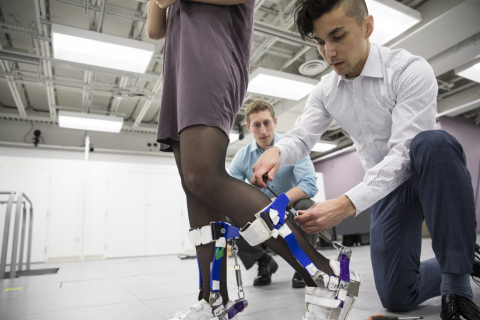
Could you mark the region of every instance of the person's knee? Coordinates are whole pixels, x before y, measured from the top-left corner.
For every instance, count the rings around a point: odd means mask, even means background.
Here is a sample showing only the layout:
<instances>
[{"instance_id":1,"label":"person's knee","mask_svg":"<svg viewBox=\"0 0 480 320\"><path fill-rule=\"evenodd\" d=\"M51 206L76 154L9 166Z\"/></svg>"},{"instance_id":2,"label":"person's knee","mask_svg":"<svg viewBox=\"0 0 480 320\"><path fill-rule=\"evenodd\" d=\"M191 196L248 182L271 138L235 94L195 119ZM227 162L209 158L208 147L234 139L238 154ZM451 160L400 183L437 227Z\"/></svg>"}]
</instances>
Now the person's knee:
<instances>
[{"instance_id":1,"label":"person's knee","mask_svg":"<svg viewBox=\"0 0 480 320\"><path fill-rule=\"evenodd\" d=\"M316 203L313 200L309 199L301 199L294 203L293 207L297 210L306 210L308 209Z\"/></svg>"},{"instance_id":2,"label":"person's knee","mask_svg":"<svg viewBox=\"0 0 480 320\"><path fill-rule=\"evenodd\" d=\"M461 146L458 141L458 140L446 132L442 130L428 130L419 133L415 136L411 143L411 149L414 150L419 147L423 150L434 150L438 151L441 150L445 150L452 147L457 148L461 148Z\"/></svg>"},{"instance_id":3,"label":"person's knee","mask_svg":"<svg viewBox=\"0 0 480 320\"><path fill-rule=\"evenodd\" d=\"M201 174L190 172L185 173L185 171L183 175L184 177L184 188L186 188L193 194L198 197L201 197L203 193L203 190L205 190L207 182L204 176Z\"/></svg>"},{"instance_id":4,"label":"person's knee","mask_svg":"<svg viewBox=\"0 0 480 320\"><path fill-rule=\"evenodd\" d=\"M413 308L411 300L406 294L403 294L401 288L388 288L379 293L380 299L382 303L383 307L392 312L403 312L411 310Z\"/></svg>"}]
</instances>

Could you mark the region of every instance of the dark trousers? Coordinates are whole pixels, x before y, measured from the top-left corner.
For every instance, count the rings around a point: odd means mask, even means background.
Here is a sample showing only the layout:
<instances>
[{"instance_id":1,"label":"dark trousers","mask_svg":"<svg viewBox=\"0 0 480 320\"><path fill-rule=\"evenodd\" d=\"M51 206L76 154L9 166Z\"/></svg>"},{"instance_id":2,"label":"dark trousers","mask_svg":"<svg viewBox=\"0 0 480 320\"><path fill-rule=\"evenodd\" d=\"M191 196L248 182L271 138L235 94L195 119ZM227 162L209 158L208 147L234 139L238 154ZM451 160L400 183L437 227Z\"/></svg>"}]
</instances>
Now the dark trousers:
<instances>
[{"instance_id":1,"label":"dark trousers","mask_svg":"<svg viewBox=\"0 0 480 320\"><path fill-rule=\"evenodd\" d=\"M469 274L472 270L474 253L476 222L474 199L471 177L466 167L465 155L459 142L452 135L440 130L420 132L411 142L410 152L412 176L395 190L377 203L371 209L371 256L376 288L384 307L395 312L410 310L427 299L440 295L442 273ZM436 258L420 262L422 226L424 218L432 239L432 245Z\"/></svg>"},{"instance_id":2,"label":"dark trousers","mask_svg":"<svg viewBox=\"0 0 480 320\"><path fill-rule=\"evenodd\" d=\"M265 253L264 248L260 245L255 246L251 246L241 237L236 241L239 250L237 254L247 270L251 268L263 255ZM318 235L312 235L307 233L302 229L293 221L293 217L288 214L288 218L299 231L312 246L315 246L318 239ZM306 210L312 206L315 202L310 199L301 199L295 203L293 207L297 210Z\"/></svg>"}]
</instances>

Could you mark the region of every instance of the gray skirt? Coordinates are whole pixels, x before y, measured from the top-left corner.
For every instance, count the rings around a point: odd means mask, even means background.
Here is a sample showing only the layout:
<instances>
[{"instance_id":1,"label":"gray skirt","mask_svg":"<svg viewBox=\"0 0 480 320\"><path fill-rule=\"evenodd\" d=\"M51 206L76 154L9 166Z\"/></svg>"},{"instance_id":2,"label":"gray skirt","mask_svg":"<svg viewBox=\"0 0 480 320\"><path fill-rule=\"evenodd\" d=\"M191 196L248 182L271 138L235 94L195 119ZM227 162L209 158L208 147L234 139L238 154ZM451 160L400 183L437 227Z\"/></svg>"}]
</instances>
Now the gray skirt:
<instances>
[{"instance_id":1,"label":"gray skirt","mask_svg":"<svg viewBox=\"0 0 480 320\"><path fill-rule=\"evenodd\" d=\"M253 35L254 0L250 0L238 5L226 6L212 5L194 2L177 1L170 9L165 42L163 73L163 90L158 125L157 140L162 151L171 151L171 140L180 141L179 133L188 126L197 125L205 125L220 128L228 137L236 115L241 107L248 84L250 60L250 53Z\"/></svg>"}]
</instances>

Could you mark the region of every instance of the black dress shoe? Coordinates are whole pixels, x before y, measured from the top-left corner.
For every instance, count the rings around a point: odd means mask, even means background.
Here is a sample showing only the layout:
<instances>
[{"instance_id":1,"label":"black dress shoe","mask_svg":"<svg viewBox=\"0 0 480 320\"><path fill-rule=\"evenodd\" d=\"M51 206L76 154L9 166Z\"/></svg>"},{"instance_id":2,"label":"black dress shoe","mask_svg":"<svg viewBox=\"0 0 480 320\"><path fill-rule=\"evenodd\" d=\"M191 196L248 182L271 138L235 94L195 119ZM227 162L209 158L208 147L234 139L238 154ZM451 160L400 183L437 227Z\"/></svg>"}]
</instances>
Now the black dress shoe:
<instances>
[{"instance_id":1,"label":"black dress shoe","mask_svg":"<svg viewBox=\"0 0 480 320\"><path fill-rule=\"evenodd\" d=\"M475 305L473 301L465 297L459 295L451 294L447 294L442 297L442 311L440 316L442 320L480 320L480 308Z\"/></svg>"},{"instance_id":2,"label":"black dress shoe","mask_svg":"<svg viewBox=\"0 0 480 320\"><path fill-rule=\"evenodd\" d=\"M305 282L298 272L295 272L293 277L292 280L292 287L295 288L304 288L306 287L306 283Z\"/></svg>"},{"instance_id":3,"label":"black dress shoe","mask_svg":"<svg viewBox=\"0 0 480 320\"><path fill-rule=\"evenodd\" d=\"M272 274L276 272L278 268L278 264L275 261L271 256L267 255L267 259L262 259L258 261L258 272L257 276L254 280L253 286L262 286L267 285L271 283L271 278Z\"/></svg>"}]
</instances>

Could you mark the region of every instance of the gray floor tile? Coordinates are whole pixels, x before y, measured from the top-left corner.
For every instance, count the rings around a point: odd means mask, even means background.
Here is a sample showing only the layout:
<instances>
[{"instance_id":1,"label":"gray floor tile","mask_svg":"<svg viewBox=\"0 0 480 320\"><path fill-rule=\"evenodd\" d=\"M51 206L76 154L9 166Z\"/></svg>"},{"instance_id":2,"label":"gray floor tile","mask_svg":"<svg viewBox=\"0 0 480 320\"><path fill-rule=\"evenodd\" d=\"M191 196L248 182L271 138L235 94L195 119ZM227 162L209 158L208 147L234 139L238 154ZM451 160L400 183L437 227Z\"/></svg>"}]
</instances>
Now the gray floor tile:
<instances>
[{"instance_id":1,"label":"gray floor tile","mask_svg":"<svg viewBox=\"0 0 480 320\"><path fill-rule=\"evenodd\" d=\"M79 308L71 310L33 314L24 316L5 318L5 320L88 320L133 320L131 319L140 320L165 320L165 318L161 316L144 303L140 302L129 302L131 303L113 304L105 306L92 307L88 308Z\"/></svg>"},{"instance_id":2,"label":"gray floor tile","mask_svg":"<svg viewBox=\"0 0 480 320\"><path fill-rule=\"evenodd\" d=\"M140 319L169 319L178 311L186 312L196 301L198 290L198 273L196 260L181 260L174 256L163 256L159 257L119 259L70 263L34 265L33 268L47 268L60 267L60 272L55 275L24 277L12 280L0 280L0 319L35 320L117 319L121 320ZM291 284L293 269L279 257L275 257L280 269L273 275L271 286L253 287L253 280L258 272L256 266L248 271L242 266L244 288L249 307L239 316L239 320L287 320L302 319L305 309L303 289L292 289ZM357 320L366 319L372 314L379 313L390 314L382 306L375 288L371 266L369 246L352 247L353 253L351 268L361 274L363 282L360 291L360 295L349 319ZM422 315L425 319L439 319L441 299L437 297L423 303L413 311L401 314L404 316ZM228 280L230 299L237 299L237 294L233 258L228 258ZM423 244L422 260L434 257L430 240L424 239ZM472 283L475 301L480 304L480 288ZM322 250L321 253L330 258L335 258L337 254L335 250ZM21 287L19 291L4 291L14 287Z\"/></svg>"}]
</instances>

